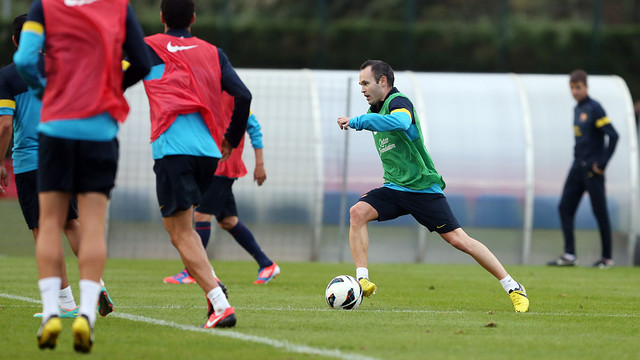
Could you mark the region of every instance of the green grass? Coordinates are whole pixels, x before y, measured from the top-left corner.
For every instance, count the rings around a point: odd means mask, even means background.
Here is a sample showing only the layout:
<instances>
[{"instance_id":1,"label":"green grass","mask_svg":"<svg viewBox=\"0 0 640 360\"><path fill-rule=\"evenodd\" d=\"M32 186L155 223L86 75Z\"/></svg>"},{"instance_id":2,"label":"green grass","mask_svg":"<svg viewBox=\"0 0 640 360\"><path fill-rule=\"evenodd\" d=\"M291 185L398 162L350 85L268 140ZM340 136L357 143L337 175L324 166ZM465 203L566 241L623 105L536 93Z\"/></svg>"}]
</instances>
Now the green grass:
<instances>
[{"instance_id":1,"label":"green grass","mask_svg":"<svg viewBox=\"0 0 640 360\"><path fill-rule=\"evenodd\" d=\"M377 294L365 300L358 311L338 311L329 309L324 300L324 287L334 275L354 273L353 264L281 263L282 274L266 286L252 285L257 267L251 262L213 262L217 273L229 288L231 304L237 309L238 323L235 329L209 330L197 329L205 320L205 298L197 285L166 285L160 279L181 269L180 262L167 260L129 260L109 259L104 277L111 296L116 304L114 313L97 321L92 359L325 359L329 358L352 359L486 359L507 358L530 359L640 359L640 268L621 267L605 270L586 268L550 268L539 266L513 266L508 268L513 277L526 286L531 300L531 313L514 314L510 301L498 282L476 265L375 264L370 267L371 277L379 286ZM0 348L5 359L42 358L78 358L72 349L71 320L63 320L63 330L56 351L39 351L35 339L40 320L31 316L40 309L36 265L33 257L0 257ZM77 262L70 258L68 269L77 300Z\"/></svg>"}]
</instances>

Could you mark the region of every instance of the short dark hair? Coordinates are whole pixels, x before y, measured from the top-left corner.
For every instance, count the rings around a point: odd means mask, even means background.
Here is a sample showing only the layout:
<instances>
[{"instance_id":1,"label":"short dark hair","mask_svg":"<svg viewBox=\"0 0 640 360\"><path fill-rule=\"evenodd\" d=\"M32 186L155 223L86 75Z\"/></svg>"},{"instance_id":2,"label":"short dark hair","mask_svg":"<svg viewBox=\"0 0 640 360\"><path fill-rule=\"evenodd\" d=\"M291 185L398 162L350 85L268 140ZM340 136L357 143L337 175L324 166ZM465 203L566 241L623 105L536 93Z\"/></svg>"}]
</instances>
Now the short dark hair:
<instances>
[{"instance_id":1,"label":"short dark hair","mask_svg":"<svg viewBox=\"0 0 640 360\"><path fill-rule=\"evenodd\" d=\"M161 11L166 24L170 28L187 28L190 26L194 13L194 0L161 0Z\"/></svg>"},{"instance_id":2,"label":"short dark hair","mask_svg":"<svg viewBox=\"0 0 640 360\"><path fill-rule=\"evenodd\" d=\"M361 65L360 70L363 70L370 66L377 84L383 75L387 78L387 82L392 88L394 85L394 72L390 65L383 61L379 60L367 60Z\"/></svg>"},{"instance_id":3,"label":"short dark hair","mask_svg":"<svg viewBox=\"0 0 640 360\"><path fill-rule=\"evenodd\" d=\"M581 82L585 85L587 85L587 74L584 70L578 69L576 69L570 73L570 83L576 83Z\"/></svg>"},{"instance_id":4,"label":"short dark hair","mask_svg":"<svg viewBox=\"0 0 640 360\"><path fill-rule=\"evenodd\" d=\"M27 15L28 14L24 14L17 16L14 20L12 25L13 29L13 36L15 37L15 41L19 44L20 34L23 26L26 21Z\"/></svg>"}]
</instances>

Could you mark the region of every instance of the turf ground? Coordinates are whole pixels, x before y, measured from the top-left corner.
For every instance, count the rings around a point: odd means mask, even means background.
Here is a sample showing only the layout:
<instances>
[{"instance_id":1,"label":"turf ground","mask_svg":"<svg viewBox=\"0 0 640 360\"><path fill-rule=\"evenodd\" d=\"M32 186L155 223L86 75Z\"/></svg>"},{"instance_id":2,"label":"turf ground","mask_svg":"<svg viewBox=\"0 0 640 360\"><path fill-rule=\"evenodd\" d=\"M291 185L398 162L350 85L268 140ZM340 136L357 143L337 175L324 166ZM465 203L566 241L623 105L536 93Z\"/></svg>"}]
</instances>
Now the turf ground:
<instances>
[{"instance_id":1,"label":"turf ground","mask_svg":"<svg viewBox=\"0 0 640 360\"><path fill-rule=\"evenodd\" d=\"M253 262L214 262L217 273L229 288L231 304L237 309L238 323L235 329L205 330L198 327L205 322L205 299L197 285L170 285L162 283L162 277L179 271L181 264L173 260L131 260L109 259L104 278L115 305L114 313L97 321L94 348L90 356L94 359L366 359L477 359L513 358L526 359L640 359L640 268L621 267L605 270L586 268L551 268L540 266L508 266L509 273L526 286L531 300L531 312L523 314L514 313L509 299L497 281L476 265L374 264L370 268L372 278L379 286L378 293L365 300L358 311L330 310L324 301L324 288L333 275L354 273L352 264L304 263L281 263L282 274L266 286L252 285L256 270ZM40 309L36 266L33 257L8 256L0 258L0 348L4 359L57 359L78 358L72 349L71 320L63 320L63 331L55 351L40 351L35 340L40 320L31 316ZM77 299L77 263L72 258L68 262L69 275Z\"/></svg>"}]
</instances>

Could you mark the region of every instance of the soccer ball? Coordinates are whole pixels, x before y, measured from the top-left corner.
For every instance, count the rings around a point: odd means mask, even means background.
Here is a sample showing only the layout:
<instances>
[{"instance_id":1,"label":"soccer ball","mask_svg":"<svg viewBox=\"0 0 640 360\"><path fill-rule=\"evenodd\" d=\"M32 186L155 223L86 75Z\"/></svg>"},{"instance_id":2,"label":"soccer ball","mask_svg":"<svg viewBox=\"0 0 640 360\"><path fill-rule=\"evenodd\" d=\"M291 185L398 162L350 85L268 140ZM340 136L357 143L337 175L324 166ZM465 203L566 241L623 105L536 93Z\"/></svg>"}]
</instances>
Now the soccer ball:
<instances>
[{"instance_id":1,"label":"soccer ball","mask_svg":"<svg viewBox=\"0 0 640 360\"><path fill-rule=\"evenodd\" d=\"M356 310L362 302L362 296L363 292L360 284L354 277L347 275L341 275L332 279L328 285L325 294L326 300L329 306L335 309Z\"/></svg>"}]
</instances>

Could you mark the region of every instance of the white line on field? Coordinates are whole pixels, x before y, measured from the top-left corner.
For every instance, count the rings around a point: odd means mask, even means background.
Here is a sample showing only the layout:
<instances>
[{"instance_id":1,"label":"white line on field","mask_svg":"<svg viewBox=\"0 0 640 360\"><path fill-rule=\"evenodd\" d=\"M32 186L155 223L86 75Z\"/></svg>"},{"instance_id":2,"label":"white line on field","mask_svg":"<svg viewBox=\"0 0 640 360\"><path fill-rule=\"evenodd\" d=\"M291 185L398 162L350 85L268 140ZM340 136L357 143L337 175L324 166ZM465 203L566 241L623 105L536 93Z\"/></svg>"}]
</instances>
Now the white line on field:
<instances>
[{"instance_id":1,"label":"white line on field","mask_svg":"<svg viewBox=\"0 0 640 360\"><path fill-rule=\"evenodd\" d=\"M355 354L345 353L336 349L325 349L295 344L285 341L272 339L265 337L243 334L232 330L206 329L189 325L178 324L174 322L150 318L148 317L123 313L119 312L114 312L108 317L115 317L133 321L162 326L175 328L180 330L204 333L214 336L218 336L262 344L286 350L290 352L330 357L347 360L377 360L376 358ZM38 300L12 294L0 293L0 297L37 304L42 303Z\"/></svg>"},{"instance_id":2,"label":"white line on field","mask_svg":"<svg viewBox=\"0 0 640 360\"><path fill-rule=\"evenodd\" d=\"M426 310L404 309L361 309L357 312L399 313L414 313L437 314L463 314L478 313L474 312L457 310ZM589 317L636 318L640 318L640 314L614 314L592 313L551 313L529 312L523 316L532 315L546 316ZM234 306L235 310L248 311L279 311L302 312L333 312L339 310L314 308L271 307ZM163 310L180 309L203 309L203 306L190 305L136 305L130 306L122 305L118 305L117 309L159 309ZM0 293L0 297L40 304L40 301L25 297ZM2 305L6 307L19 307L22 305Z\"/></svg>"}]
</instances>

